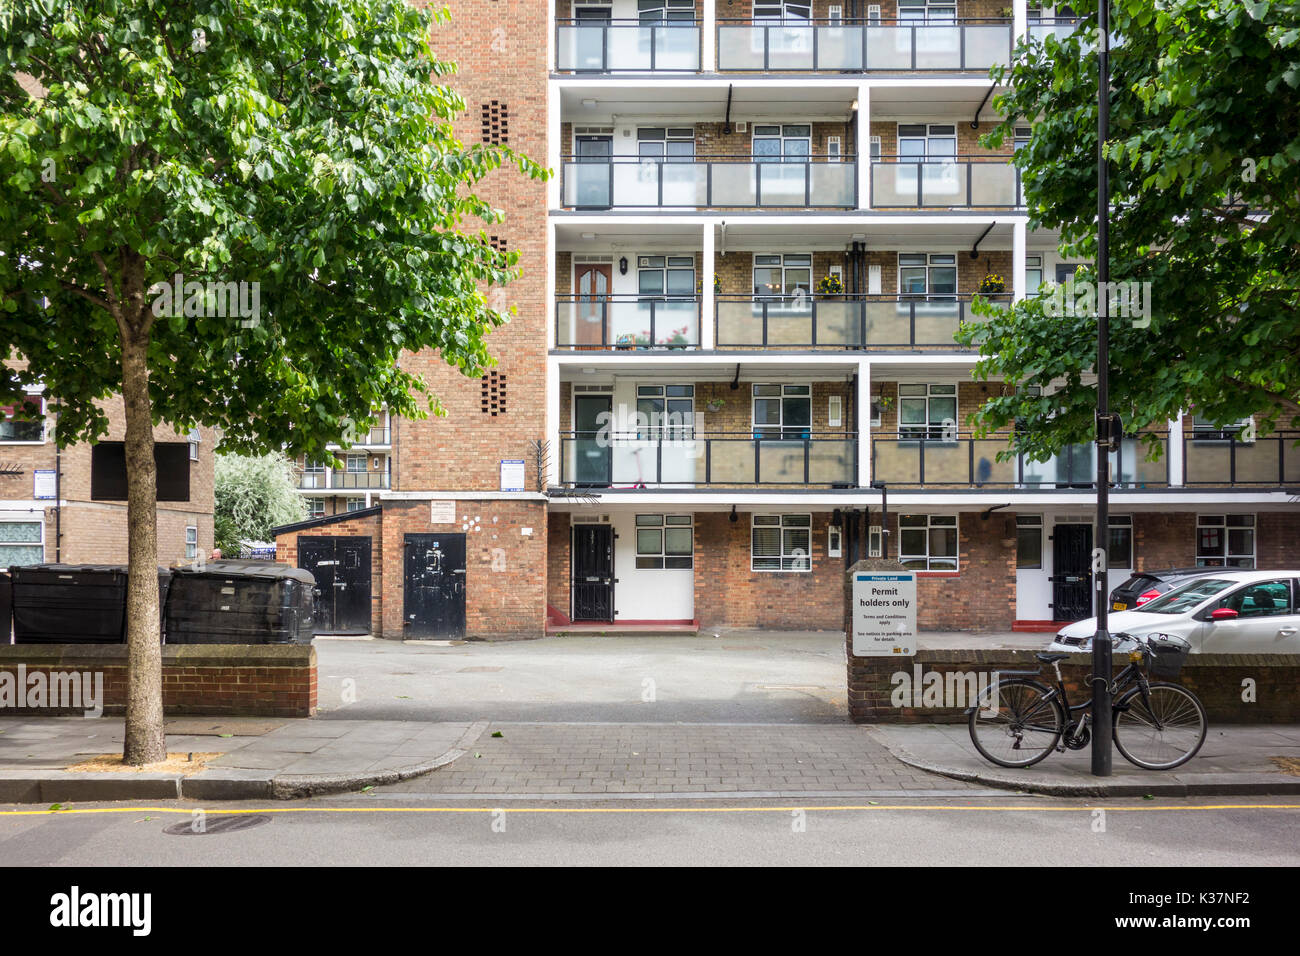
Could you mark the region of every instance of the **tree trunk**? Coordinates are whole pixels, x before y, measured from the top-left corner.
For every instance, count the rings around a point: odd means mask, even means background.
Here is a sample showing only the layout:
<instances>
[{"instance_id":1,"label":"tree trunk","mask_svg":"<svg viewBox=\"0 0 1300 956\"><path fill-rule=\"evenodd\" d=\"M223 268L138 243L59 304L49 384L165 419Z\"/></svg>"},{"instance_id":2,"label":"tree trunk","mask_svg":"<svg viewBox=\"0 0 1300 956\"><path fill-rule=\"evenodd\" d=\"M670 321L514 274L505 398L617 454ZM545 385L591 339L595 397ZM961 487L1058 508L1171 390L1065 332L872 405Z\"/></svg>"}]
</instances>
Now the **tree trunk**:
<instances>
[{"instance_id":1,"label":"tree trunk","mask_svg":"<svg viewBox=\"0 0 1300 956\"><path fill-rule=\"evenodd\" d=\"M125 451L128 497L127 507L129 575L126 608L128 656L128 683L125 727L124 762L135 767L166 759L162 701L159 602L157 567L156 470L147 357L149 334L122 328L122 348L123 398L126 418Z\"/></svg>"}]
</instances>

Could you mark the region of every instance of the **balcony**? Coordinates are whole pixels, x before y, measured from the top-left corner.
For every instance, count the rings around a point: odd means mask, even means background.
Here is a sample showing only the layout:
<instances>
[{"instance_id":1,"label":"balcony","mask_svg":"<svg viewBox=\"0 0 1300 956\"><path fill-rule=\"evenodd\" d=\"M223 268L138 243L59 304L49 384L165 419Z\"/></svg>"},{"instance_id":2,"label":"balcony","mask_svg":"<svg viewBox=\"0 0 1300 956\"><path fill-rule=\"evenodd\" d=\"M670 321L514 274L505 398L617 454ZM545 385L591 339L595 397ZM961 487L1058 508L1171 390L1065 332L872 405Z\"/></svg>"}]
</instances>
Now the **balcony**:
<instances>
[{"instance_id":1,"label":"balcony","mask_svg":"<svg viewBox=\"0 0 1300 956\"><path fill-rule=\"evenodd\" d=\"M700 70L702 32L698 23L693 21L679 21L644 23L638 20L584 21L567 19L557 21L556 30L557 71L602 73L671 71L678 72L696 72Z\"/></svg>"},{"instance_id":2,"label":"balcony","mask_svg":"<svg viewBox=\"0 0 1300 956\"><path fill-rule=\"evenodd\" d=\"M913 159L893 156L873 159L871 167L871 204L874 209L915 208L1023 208L1024 198L1019 169L1004 157L955 156L950 158Z\"/></svg>"},{"instance_id":3,"label":"balcony","mask_svg":"<svg viewBox=\"0 0 1300 956\"><path fill-rule=\"evenodd\" d=\"M996 456L1009 447L1006 436L982 439L944 434L943 426L919 426L914 430L874 435L872 442L872 479L902 488L1012 488L1022 490L1092 489L1095 485L1096 465L1095 445L1072 446L1044 462L1030 461L1023 454L1002 462ZM1168 435L1159 436L1165 450L1159 461L1146 461L1147 448L1136 438L1124 438L1118 451L1111 454L1111 474L1117 477L1111 487L1119 489L1169 488Z\"/></svg>"},{"instance_id":4,"label":"balcony","mask_svg":"<svg viewBox=\"0 0 1300 956\"><path fill-rule=\"evenodd\" d=\"M1009 63L1013 44L1013 22L1005 19L966 19L937 22L918 22L914 20L872 21L841 21L807 20L776 22L720 21L717 30L717 59L719 71L749 72L970 71L985 73L994 65Z\"/></svg>"},{"instance_id":5,"label":"balcony","mask_svg":"<svg viewBox=\"0 0 1300 956\"><path fill-rule=\"evenodd\" d=\"M669 429L653 433L571 432L561 436L561 485L593 488L634 489L649 485L695 487L711 486L786 485L853 487L856 483L857 441L842 434L822 436L809 431L795 431L788 437L764 436L754 433L695 436L687 429Z\"/></svg>"},{"instance_id":6,"label":"balcony","mask_svg":"<svg viewBox=\"0 0 1300 956\"><path fill-rule=\"evenodd\" d=\"M673 349L698 348L700 340L700 305L697 297L654 298L639 296L559 296L556 303L556 347L562 349Z\"/></svg>"},{"instance_id":7,"label":"balcony","mask_svg":"<svg viewBox=\"0 0 1300 956\"><path fill-rule=\"evenodd\" d=\"M588 159L566 158L562 164L562 204L569 209L586 210L665 208L854 208L858 205L856 163L853 158L809 157L805 160L760 161L748 156L698 160Z\"/></svg>"},{"instance_id":8,"label":"balcony","mask_svg":"<svg viewBox=\"0 0 1300 956\"><path fill-rule=\"evenodd\" d=\"M335 471L331 472L304 472L299 475L297 486L299 490L362 490L375 490L388 489L390 485L390 474L386 472L354 472Z\"/></svg>"},{"instance_id":9,"label":"balcony","mask_svg":"<svg viewBox=\"0 0 1300 956\"><path fill-rule=\"evenodd\" d=\"M777 348L792 349L872 349L959 348L953 337L964 323L979 319L970 313L971 296L837 296L750 297L718 296L716 303L716 348L744 349ZM985 299L1009 305L1010 295L986 295Z\"/></svg>"},{"instance_id":10,"label":"balcony","mask_svg":"<svg viewBox=\"0 0 1300 956\"><path fill-rule=\"evenodd\" d=\"M1185 434L1184 443L1185 482L1186 486L1245 487L1259 487L1300 486L1300 448L1296 447L1300 433L1280 433L1246 442L1237 437L1215 438L1198 437L1194 434Z\"/></svg>"}]
</instances>

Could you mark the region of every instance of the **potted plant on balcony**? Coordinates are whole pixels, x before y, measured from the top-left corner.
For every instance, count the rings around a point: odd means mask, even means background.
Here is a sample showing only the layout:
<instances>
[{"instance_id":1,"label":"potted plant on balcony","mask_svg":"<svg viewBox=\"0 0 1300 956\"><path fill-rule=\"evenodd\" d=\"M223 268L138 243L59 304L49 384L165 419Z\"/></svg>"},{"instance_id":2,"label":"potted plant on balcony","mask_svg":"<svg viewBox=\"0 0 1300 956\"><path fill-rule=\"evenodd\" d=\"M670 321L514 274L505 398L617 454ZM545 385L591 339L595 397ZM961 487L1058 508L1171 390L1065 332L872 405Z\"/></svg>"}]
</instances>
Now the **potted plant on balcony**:
<instances>
[{"instance_id":1,"label":"potted plant on balcony","mask_svg":"<svg viewBox=\"0 0 1300 956\"><path fill-rule=\"evenodd\" d=\"M981 280L978 291L982 294L1002 294L1005 290L1005 280L1001 275L994 273L988 273Z\"/></svg>"},{"instance_id":2,"label":"potted plant on balcony","mask_svg":"<svg viewBox=\"0 0 1300 956\"><path fill-rule=\"evenodd\" d=\"M825 276L818 282L817 289L818 294L822 296L842 296L845 292L844 282L839 274L832 273Z\"/></svg>"},{"instance_id":3,"label":"potted plant on balcony","mask_svg":"<svg viewBox=\"0 0 1300 956\"><path fill-rule=\"evenodd\" d=\"M722 282L719 274L715 273L713 277L713 291L715 295L722 294ZM702 278L697 281L697 287L696 291L697 295L702 295Z\"/></svg>"}]
</instances>

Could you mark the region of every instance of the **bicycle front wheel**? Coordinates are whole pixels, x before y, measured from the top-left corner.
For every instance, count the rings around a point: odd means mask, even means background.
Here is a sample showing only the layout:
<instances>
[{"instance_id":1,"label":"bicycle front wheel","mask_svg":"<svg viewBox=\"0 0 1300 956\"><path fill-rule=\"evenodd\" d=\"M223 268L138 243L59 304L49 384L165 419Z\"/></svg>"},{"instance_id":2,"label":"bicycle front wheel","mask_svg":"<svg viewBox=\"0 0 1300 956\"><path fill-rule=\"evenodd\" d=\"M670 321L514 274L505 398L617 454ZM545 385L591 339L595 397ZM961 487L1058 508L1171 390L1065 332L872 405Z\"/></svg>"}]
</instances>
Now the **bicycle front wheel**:
<instances>
[{"instance_id":1,"label":"bicycle front wheel","mask_svg":"<svg viewBox=\"0 0 1300 956\"><path fill-rule=\"evenodd\" d=\"M1065 719L1060 703L1043 684L1024 678L1008 678L986 688L971 711L968 720L971 739L980 754L999 766L1018 768L1028 767L1042 760L1055 748L1064 728Z\"/></svg>"},{"instance_id":2,"label":"bicycle front wheel","mask_svg":"<svg viewBox=\"0 0 1300 956\"><path fill-rule=\"evenodd\" d=\"M1180 766L1195 756L1204 742L1208 727L1206 712L1197 697L1179 684L1157 682L1149 684L1146 700L1139 687L1132 689L1116 703L1113 721L1113 737L1116 747L1127 760L1142 769L1165 770Z\"/></svg>"}]
</instances>

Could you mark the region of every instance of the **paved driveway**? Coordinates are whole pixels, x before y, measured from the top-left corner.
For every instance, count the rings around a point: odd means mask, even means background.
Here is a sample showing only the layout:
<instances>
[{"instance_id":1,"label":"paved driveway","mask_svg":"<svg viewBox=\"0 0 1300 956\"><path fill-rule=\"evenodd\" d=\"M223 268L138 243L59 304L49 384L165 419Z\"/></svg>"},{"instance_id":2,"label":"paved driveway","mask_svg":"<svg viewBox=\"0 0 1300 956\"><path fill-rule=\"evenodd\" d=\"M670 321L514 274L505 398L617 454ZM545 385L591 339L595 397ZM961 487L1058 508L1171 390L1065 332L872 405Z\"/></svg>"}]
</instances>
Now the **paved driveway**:
<instances>
[{"instance_id":1,"label":"paved driveway","mask_svg":"<svg viewBox=\"0 0 1300 956\"><path fill-rule=\"evenodd\" d=\"M842 633L723 631L696 636L560 637L531 641L433 646L381 641L318 640L320 714L323 718L548 722L845 723L846 667Z\"/></svg>"}]
</instances>

